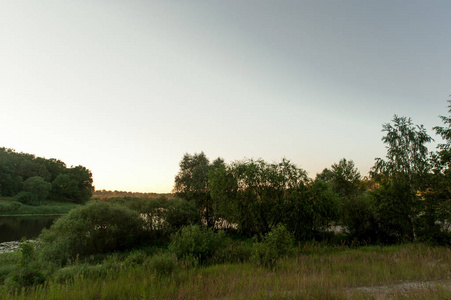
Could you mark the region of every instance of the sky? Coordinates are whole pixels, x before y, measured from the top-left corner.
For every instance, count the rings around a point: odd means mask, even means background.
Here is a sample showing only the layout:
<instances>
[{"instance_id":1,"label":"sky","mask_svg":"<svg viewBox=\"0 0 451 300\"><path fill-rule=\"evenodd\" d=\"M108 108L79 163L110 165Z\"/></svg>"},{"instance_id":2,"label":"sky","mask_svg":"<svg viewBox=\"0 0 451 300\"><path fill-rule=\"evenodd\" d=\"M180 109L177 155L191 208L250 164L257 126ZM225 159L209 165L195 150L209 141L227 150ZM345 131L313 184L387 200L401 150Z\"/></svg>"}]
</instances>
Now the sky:
<instances>
[{"instance_id":1,"label":"sky","mask_svg":"<svg viewBox=\"0 0 451 300\"><path fill-rule=\"evenodd\" d=\"M432 126L442 125L438 115L447 115L447 101L451 92L451 1L359 1L302 1L232 0L224 1L60 0L24 1L0 0L0 146L42 157L60 159L69 166L83 165L92 171L95 189L164 193L171 191L183 154L204 152L211 161L220 156L228 163L247 158L261 158L269 162L278 162L284 157L308 172L311 178L342 158L353 160L363 176L367 174L377 157L385 157L386 150L382 140L382 124L390 122L395 114L412 118L414 124L423 124L436 141Z\"/></svg>"}]
</instances>

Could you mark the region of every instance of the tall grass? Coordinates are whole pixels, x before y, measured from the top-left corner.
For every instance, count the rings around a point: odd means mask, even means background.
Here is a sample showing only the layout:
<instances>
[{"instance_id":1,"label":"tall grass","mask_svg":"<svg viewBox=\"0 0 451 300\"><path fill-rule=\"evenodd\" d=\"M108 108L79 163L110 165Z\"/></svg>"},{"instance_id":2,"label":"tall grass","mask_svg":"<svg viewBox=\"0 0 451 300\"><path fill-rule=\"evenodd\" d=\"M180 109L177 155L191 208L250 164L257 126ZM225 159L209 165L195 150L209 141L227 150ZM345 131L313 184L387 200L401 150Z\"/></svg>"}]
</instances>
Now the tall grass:
<instances>
[{"instance_id":1,"label":"tall grass","mask_svg":"<svg viewBox=\"0 0 451 300\"><path fill-rule=\"evenodd\" d=\"M325 251L320 244L310 245L309 254L304 254L306 249L299 247L296 255L280 259L275 269L262 268L250 262L238 263L228 263L205 266L189 267L180 266L170 274L159 275L150 262L152 257L145 257L141 264L127 264L127 257L122 260L116 256L107 258L99 267L90 267L82 264L65 267L73 268L72 274L64 280L53 278L43 285L22 291L14 295L4 290L0 293L0 299L233 299L259 299L266 298L289 299L297 298L334 299L388 298L399 299L415 298L422 299L442 299L451 297L451 249L442 247L432 247L422 244L414 244L384 247L364 247L360 249L335 249L329 252ZM312 247L319 247L317 254ZM86 269L77 273L82 267Z\"/></svg>"}]
</instances>

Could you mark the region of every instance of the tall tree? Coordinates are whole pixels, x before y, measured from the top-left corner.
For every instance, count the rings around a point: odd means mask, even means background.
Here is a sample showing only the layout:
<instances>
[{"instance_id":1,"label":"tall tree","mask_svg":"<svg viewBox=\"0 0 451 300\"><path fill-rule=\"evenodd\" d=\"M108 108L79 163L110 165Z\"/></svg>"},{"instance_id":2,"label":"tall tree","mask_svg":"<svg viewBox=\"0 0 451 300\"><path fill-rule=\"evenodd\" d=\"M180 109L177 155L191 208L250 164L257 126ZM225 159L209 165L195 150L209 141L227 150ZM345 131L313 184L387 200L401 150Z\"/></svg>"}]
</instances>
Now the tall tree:
<instances>
[{"instance_id":1,"label":"tall tree","mask_svg":"<svg viewBox=\"0 0 451 300\"><path fill-rule=\"evenodd\" d=\"M373 174L379 174L388 177L393 177L401 175L406 176L413 188L418 188L421 181L421 177L425 175L431 170L431 166L429 162L428 149L425 144L434 141L427 133L423 125L413 125L411 118L401 117L395 115L393 119L393 125L389 123L384 124L382 131L387 133L381 140L386 144L387 153L386 160L376 157L376 163L372 171Z\"/></svg>"},{"instance_id":2,"label":"tall tree","mask_svg":"<svg viewBox=\"0 0 451 300\"><path fill-rule=\"evenodd\" d=\"M205 154L202 152L200 153L196 153L192 155L187 153L184 155L179 165L180 167L179 173L175 176L175 183L173 191L180 197L188 201L194 202L204 218L209 227L214 227L215 222L214 217L213 204L211 199L209 183L208 182L208 175L211 170L219 167L223 164L223 160L219 158L211 164Z\"/></svg>"},{"instance_id":3,"label":"tall tree","mask_svg":"<svg viewBox=\"0 0 451 300\"><path fill-rule=\"evenodd\" d=\"M308 187L309 183L306 172L285 159L278 163L269 164L261 159L248 159L250 160L237 161L231 164L217 169L210 174L211 193L218 213L228 221L237 225L241 233L251 236L255 234L263 234L269 232L272 227L280 223L284 224L298 236L302 236L305 229L310 230L312 226L298 226L307 222L307 214L312 224L313 220L311 212L315 210L315 205L321 197L314 196L309 197Z\"/></svg>"},{"instance_id":4,"label":"tall tree","mask_svg":"<svg viewBox=\"0 0 451 300\"><path fill-rule=\"evenodd\" d=\"M339 163L332 164L332 183L334 191L340 195L340 197L348 197L356 193L358 189L358 185L361 179L361 176L359 171L352 160L347 160L344 158L339 161Z\"/></svg>"},{"instance_id":5,"label":"tall tree","mask_svg":"<svg viewBox=\"0 0 451 300\"><path fill-rule=\"evenodd\" d=\"M432 129L442 138L443 142L437 146L437 151L432 154L432 162L434 166L433 173L430 177L430 187L424 195L427 203L426 210L424 215L425 225L427 232L427 236L435 242L443 244L451 244L451 157L451 100L448 100L448 108L449 116L440 116L445 126L437 126Z\"/></svg>"},{"instance_id":6,"label":"tall tree","mask_svg":"<svg viewBox=\"0 0 451 300\"><path fill-rule=\"evenodd\" d=\"M383 182L382 188L386 188L386 191L377 193L378 197L380 211L382 216L395 212L393 204L402 203L402 205L396 205L397 210L397 215L390 219L391 224L394 218L403 224L409 223L410 229L410 239L416 239L415 221L418 216L419 197L417 196L417 192L424 188L424 180L431 168L428 151L426 144L433 140L427 133L423 125L418 126L413 124L410 118L403 117L399 117L395 115L393 119L393 124L387 123L383 125L383 131L387 134L381 139L386 145L387 152L386 159L376 158L376 162L371 173L373 177L377 178ZM405 226L399 226L399 228L405 228Z\"/></svg>"}]
</instances>

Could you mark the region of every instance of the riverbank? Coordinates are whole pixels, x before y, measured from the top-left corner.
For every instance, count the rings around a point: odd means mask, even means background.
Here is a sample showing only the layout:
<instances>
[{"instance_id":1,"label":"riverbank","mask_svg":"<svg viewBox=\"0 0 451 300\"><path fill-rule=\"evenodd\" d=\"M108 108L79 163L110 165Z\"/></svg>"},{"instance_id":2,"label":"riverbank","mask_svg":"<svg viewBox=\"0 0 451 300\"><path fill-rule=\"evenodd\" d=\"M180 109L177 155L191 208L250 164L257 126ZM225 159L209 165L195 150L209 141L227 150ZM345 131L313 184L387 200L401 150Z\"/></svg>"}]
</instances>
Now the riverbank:
<instances>
[{"instance_id":1,"label":"riverbank","mask_svg":"<svg viewBox=\"0 0 451 300\"><path fill-rule=\"evenodd\" d=\"M16 201L15 197L0 197L0 216L14 216L37 215L59 215L66 214L72 209L81 205L69 202L58 201L48 200L44 201L41 205L37 206L26 205Z\"/></svg>"},{"instance_id":2,"label":"riverbank","mask_svg":"<svg viewBox=\"0 0 451 300\"><path fill-rule=\"evenodd\" d=\"M11 242L6 242L0 243L0 253L9 253L17 251L19 249L20 245L23 242L17 241L9 241ZM37 243L36 242L35 240L27 240L27 242Z\"/></svg>"}]
</instances>

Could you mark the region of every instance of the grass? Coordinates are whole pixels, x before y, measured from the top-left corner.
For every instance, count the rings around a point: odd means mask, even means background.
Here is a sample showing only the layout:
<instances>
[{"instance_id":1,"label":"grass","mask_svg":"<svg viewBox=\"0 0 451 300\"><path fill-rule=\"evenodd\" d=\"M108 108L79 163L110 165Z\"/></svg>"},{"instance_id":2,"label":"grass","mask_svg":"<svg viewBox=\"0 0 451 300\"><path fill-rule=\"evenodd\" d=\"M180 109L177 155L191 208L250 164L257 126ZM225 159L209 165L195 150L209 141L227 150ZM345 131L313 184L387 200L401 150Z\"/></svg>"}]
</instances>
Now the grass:
<instances>
[{"instance_id":1,"label":"grass","mask_svg":"<svg viewBox=\"0 0 451 300\"><path fill-rule=\"evenodd\" d=\"M78 204L68 202L52 201L48 200L44 201L40 206L34 206L26 205L16 201L15 197L0 197L0 216L11 215L35 215L58 214L66 214L72 209L80 205Z\"/></svg>"},{"instance_id":2,"label":"grass","mask_svg":"<svg viewBox=\"0 0 451 300\"><path fill-rule=\"evenodd\" d=\"M216 264L206 266L188 267L179 260L177 268L167 275L160 275L152 263L152 255L143 254L142 259L136 259L139 254L139 249L128 255L110 255L101 263L78 262L57 271L45 284L14 294L8 293L5 288L0 291L0 299L269 299L411 299L442 299L451 298L451 249L444 247L433 247L423 244L409 244L383 247L379 246L370 246L354 249L343 247L335 247L328 251L324 251L324 244L306 244L297 248L294 255L282 259L275 269L262 268L249 262ZM314 252L314 247L321 248Z\"/></svg>"}]
</instances>

